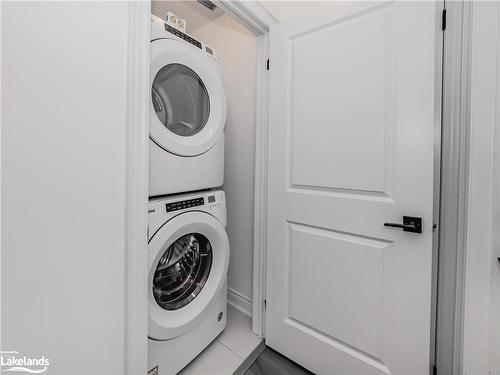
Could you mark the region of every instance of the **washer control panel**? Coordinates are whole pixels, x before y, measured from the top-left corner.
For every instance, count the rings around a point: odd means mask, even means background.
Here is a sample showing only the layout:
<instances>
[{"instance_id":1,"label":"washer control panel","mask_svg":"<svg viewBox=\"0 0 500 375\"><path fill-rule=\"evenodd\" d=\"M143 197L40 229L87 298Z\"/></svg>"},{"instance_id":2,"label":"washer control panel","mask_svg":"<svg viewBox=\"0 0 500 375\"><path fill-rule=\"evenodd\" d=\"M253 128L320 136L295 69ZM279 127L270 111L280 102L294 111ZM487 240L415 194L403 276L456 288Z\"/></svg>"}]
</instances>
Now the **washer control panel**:
<instances>
[{"instance_id":1,"label":"washer control panel","mask_svg":"<svg viewBox=\"0 0 500 375\"><path fill-rule=\"evenodd\" d=\"M191 212L200 215L204 213L214 216L225 228L227 223L227 218L225 202L225 193L221 190L213 190L203 192L179 194L174 196L155 197L150 199L148 207L149 235L149 240L165 223L174 218Z\"/></svg>"},{"instance_id":2,"label":"washer control panel","mask_svg":"<svg viewBox=\"0 0 500 375\"><path fill-rule=\"evenodd\" d=\"M175 202L167 203L166 206L166 211L169 212L200 206L204 205L204 198L197 198L193 199L185 200Z\"/></svg>"},{"instance_id":3,"label":"washer control panel","mask_svg":"<svg viewBox=\"0 0 500 375\"><path fill-rule=\"evenodd\" d=\"M222 207L222 202L217 200L215 195L211 195L207 197L208 204L208 208L212 209L218 207Z\"/></svg>"}]
</instances>

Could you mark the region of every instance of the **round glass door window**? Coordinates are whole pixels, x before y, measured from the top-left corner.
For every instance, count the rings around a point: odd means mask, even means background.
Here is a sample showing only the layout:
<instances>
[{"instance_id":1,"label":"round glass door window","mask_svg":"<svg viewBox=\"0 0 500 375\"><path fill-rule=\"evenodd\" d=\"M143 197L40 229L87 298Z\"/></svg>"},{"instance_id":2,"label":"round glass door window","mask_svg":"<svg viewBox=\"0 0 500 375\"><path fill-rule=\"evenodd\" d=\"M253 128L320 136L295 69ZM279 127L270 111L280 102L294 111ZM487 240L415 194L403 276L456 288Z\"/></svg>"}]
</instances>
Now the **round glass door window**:
<instances>
[{"instance_id":1,"label":"round glass door window","mask_svg":"<svg viewBox=\"0 0 500 375\"><path fill-rule=\"evenodd\" d=\"M161 68L155 76L152 87L152 101L154 109L158 118L167 129L179 136L191 136L200 132L206 124L209 116L210 106L210 102L208 93L204 84L198 75L192 69L180 64L170 64Z\"/></svg>"},{"instance_id":2,"label":"round glass door window","mask_svg":"<svg viewBox=\"0 0 500 375\"><path fill-rule=\"evenodd\" d=\"M159 306L166 310L176 310L190 303L200 292L204 286L208 278L210 272L212 261L212 248L208 239L200 233L190 233L179 238L170 245L164 252L160 258L153 277L153 294L155 299Z\"/></svg>"}]
</instances>

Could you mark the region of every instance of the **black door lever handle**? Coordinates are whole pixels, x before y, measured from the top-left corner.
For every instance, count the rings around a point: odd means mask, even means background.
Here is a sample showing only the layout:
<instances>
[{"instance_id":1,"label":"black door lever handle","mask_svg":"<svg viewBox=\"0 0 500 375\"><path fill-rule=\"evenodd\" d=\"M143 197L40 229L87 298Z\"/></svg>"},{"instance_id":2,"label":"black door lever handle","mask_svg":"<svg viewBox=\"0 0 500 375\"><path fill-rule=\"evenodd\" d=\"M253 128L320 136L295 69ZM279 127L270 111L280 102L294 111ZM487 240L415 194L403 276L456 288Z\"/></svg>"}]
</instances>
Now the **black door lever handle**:
<instances>
[{"instance_id":1,"label":"black door lever handle","mask_svg":"<svg viewBox=\"0 0 500 375\"><path fill-rule=\"evenodd\" d=\"M406 232L418 233L422 233L422 219L418 217L415 217L403 216L403 222L402 224L398 223L384 223L384 227L389 227L401 229Z\"/></svg>"}]
</instances>

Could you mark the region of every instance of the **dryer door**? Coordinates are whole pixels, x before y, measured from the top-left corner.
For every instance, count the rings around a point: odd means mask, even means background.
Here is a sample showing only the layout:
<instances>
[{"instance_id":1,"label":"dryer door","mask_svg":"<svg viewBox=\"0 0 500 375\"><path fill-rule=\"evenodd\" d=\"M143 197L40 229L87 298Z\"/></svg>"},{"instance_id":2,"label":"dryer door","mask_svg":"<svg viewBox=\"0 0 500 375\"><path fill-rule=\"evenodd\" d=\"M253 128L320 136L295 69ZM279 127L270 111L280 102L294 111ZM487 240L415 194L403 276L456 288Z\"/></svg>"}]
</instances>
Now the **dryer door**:
<instances>
[{"instance_id":1,"label":"dryer door","mask_svg":"<svg viewBox=\"0 0 500 375\"><path fill-rule=\"evenodd\" d=\"M151 87L150 138L162 148L171 153L182 156L194 156L204 153L214 146L224 129L226 116L226 100L221 75L217 70L217 63L193 46L183 42L171 39L158 39L151 42L151 62L150 83Z\"/></svg>"},{"instance_id":2,"label":"dryer door","mask_svg":"<svg viewBox=\"0 0 500 375\"><path fill-rule=\"evenodd\" d=\"M188 331L202 318L205 311L210 308L221 289L227 276L227 272L229 260L229 242L224 228L220 222L212 216L205 213L192 211L178 215L162 226L152 238L149 244L149 337L158 340L165 340L174 338Z\"/></svg>"}]
</instances>

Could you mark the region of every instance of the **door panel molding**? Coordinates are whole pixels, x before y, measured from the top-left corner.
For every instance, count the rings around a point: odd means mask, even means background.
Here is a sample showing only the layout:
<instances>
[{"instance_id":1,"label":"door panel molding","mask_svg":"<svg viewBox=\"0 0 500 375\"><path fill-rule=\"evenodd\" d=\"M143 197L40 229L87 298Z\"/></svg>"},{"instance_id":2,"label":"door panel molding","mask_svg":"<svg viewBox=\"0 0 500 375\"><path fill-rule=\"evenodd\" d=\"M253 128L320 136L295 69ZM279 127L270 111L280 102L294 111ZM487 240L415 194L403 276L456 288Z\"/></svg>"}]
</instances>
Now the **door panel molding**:
<instances>
[{"instance_id":1,"label":"door panel molding","mask_svg":"<svg viewBox=\"0 0 500 375\"><path fill-rule=\"evenodd\" d=\"M383 285L384 252L393 242L389 240L369 237L359 234L341 232L331 228L324 228L301 223L287 221L287 250L288 264L286 313L287 319L291 319L316 331L316 335L326 337L379 360L382 351L381 344ZM335 305L323 305L323 310L311 309L317 299L324 298L324 287L328 288L329 298L335 301ZM366 265L360 273L361 267L357 261L362 257ZM311 269L316 270L312 276L303 273ZM346 289L345 280L349 280L349 293ZM322 331L313 328L313 322L318 327L323 327ZM354 292L358 298L352 299Z\"/></svg>"},{"instance_id":2,"label":"door panel molding","mask_svg":"<svg viewBox=\"0 0 500 375\"><path fill-rule=\"evenodd\" d=\"M384 3L336 21L289 37L288 56L290 75L288 79L287 99L290 112L288 116L288 175L289 187L297 186L342 191L372 192L390 197L393 181L394 130L396 85L393 78L395 73L393 25L393 3ZM343 169L345 174L319 174L309 165L318 165L325 169ZM333 124L338 131L345 133L342 139L321 137ZM349 92L335 89L344 86L347 80L354 88L361 87L372 92L361 95L354 89ZM359 133L370 133L370 142L364 142ZM304 69L323 72L321 76L307 74ZM330 64L323 58L326 52L336 65ZM382 75L373 75L374 68L381 68ZM343 117L348 107L350 118ZM305 86L311 90L298 89Z\"/></svg>"},{"instance_id":3,"label":"door panel molding","mask_svg":"<svg viewBox=\"0 0 500 375\"><path fill-rule=\"evenodd\" d=\"M346 355L350 356L367 364L382 373L391 374L390 370L386 367L380 359L351 345L336 338L319 331L309 326L305 323L292 318L285 319L285 323L295 327L294 328L302 330L311 335L316 335L320 340L329 341L329 344L335 347Z\"/></svg>"}]
</instances>

